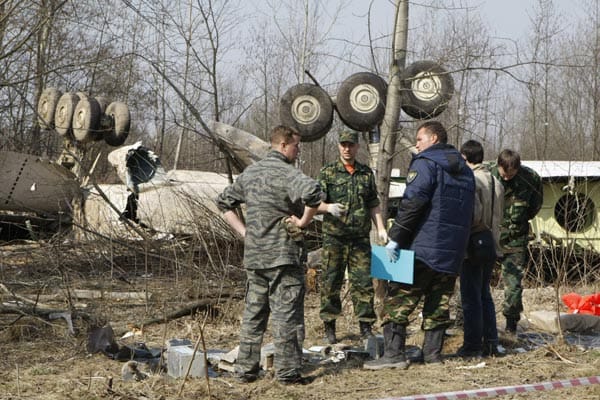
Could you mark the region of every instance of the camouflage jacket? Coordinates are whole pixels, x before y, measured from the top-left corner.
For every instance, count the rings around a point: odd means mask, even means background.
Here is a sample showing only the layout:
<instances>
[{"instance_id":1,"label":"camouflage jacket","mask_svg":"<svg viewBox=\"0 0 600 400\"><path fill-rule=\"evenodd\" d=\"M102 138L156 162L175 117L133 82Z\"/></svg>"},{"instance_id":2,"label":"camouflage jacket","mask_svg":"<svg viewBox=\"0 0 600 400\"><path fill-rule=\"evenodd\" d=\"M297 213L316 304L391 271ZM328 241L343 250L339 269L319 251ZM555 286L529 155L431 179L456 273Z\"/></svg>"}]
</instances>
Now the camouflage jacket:
<instances>
[{"instance_id":1,"label":"camouflage jacket","mask_svg":"<svg viewBox=\"0 0 600 400\"><path fill-rule=\"evenodd\" d=\"M377 191L373 172L368 166L355 162L355 172L351 175L347 172L342 162L338 160L323 167L319 173L318 180L325 194L325 203L343 203L347 208L347 214L340 218L328 214L324 214L322 229L324 234L337 236L368 237L371 229L371 209L378 206L380 202L377 196Z\"/></svg>"},{"instance_id":2,"label":"camouflage jacket","mask_svg":"<svg viewBox=\"0 0 600 400\"><path fill-rule=\"evenodd\" d=\"M226 188L216 199L217 205L221 211L233 210L242 203L246 203L246 230L244 260L245 267L249 269L266 269L289 264L300 265L301 243L295 242L288 234L282 220L292 214L301 217L305 206L316 207L321 203L323 194L318 183L290 164L282 154L276 151L270 151L264 159L247 167L234 183Z\"/></svg>"},{"instance_id":3,"label":"camouflage jacket","mask_svg":"<svg viewBox=\"0 0 600 400\"><path fill-rule=\"evenodd\" d=\"M492 174L500 180L504 188L504 216L500 234L500 241L505 253L520 250L527 245L529 229L529 221L535 217L541 208L543 201L543 188L540 176L533 170L525 166L521 165L515 177L507 181L502 179L499 175L497 164L493 163L491 167Z\"/></svg>"}]
</instances>

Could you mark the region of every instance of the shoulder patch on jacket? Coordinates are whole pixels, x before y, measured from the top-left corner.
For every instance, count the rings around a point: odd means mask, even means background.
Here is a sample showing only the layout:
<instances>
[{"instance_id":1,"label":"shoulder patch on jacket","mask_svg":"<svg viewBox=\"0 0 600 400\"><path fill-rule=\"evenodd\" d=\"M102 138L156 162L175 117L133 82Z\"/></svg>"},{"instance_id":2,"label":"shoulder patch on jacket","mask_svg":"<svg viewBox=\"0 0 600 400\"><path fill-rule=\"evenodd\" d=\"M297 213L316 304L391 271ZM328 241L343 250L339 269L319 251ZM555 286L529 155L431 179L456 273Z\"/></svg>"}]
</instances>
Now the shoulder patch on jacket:
<instances>
[{"instance_id":1,"label":"shoulder patch on jacket","mask_svg":"<svg viewBox=\"0 0 600 400\"><path fill-rule=\"evenodd\" d=\"M417 171L413 170L411 170L410 172L409 170L406 180L407 183L411 183L417 176Z\"/></svg>"}]
</instances>

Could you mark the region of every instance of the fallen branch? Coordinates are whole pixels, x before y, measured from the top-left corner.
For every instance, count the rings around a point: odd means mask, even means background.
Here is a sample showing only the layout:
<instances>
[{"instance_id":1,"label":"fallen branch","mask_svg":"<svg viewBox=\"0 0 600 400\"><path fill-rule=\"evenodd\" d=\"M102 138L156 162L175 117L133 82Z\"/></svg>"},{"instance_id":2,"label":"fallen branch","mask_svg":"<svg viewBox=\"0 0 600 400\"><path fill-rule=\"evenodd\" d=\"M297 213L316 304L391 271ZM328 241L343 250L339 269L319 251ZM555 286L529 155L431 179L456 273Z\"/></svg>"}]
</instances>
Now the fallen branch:
<instances>
[{"instance_id":1,"label":"fallen branch","mask_svg":"<svg viewBox=\"0 0 600 400\"><path fill-rule=\"evenodd\" d=\"M549 351L550 351L556 355L559 359L568 364L577 364L561 355L559 351L554 346L550 345L547 346L547 347Z\"/></svg>"},{"instance_id":2,"label":"fallen branch","mask_svg":"<svg viewBox=\"0 0 600 400\"><path fill-rule=\"evenodd\" d=\"M143 292L110 292L99 290L75 289L72 292L73 296L80 299L107 299L120 301L123 300L145 302L147 298L151 298L152 294Z\"/></svg>"},{"instance_id":3,"label":"fallen branch","mask_svg":"<svg viewBox=\"0 0 600 400\"><path fill-rule=\"evenodd\" d=\"M26 297L17 294L9 290L5 285L0 283L0 291L9 295L16 299L11 301L0 304L0 314L16 314L24 316L32 316L49 320L63 318L67 324L69 334L76 335L72 321L73 317L79 317L89 321L91 317L89 314L78 311L71 311L62 309L58 309L46 304L40 303L36 300L32 300Z\"/></svg>"},{"instance_id":4,"label":"fallen branch","mask_svg":"<svg viewBox=\"0 0 600 400\"><path fill-rule=\"evenodd\" d=\"M61 318L65 319L70 334L75 335L74 327L72 322L73 318L81 318L87 321L93 320L89 314L79 311L70 312L62 309L46 308L42 308L17 302L12 303L6 303L0 304L0 314L15 314L23 316L28 316L50 320Z\"/></svg>"},{"instance_id":5,"label":"fallen branch","mask_svg":"<svg viewBox=\"0 0 600 400\"><path fill-rule=\"evenodd\" d=\"M22 301L22 302L33 306L37 308L48 309L52 309L52 306L45 304L41 303L36 299L37 300L32 300L26 297L17 294L9 290L4 284L0 283L0 291L9 295L18 300Z\"/></svg>"},{"instance_id":6,"label":"fallen branch","mask_svg":"<svg viewBox=\"0 0 600 400\"><path fill-rule=\"evenodd\" d=\"M211 297L199 300L188 304L177 310L163 316L162 317L152 318L142 322L141 326L145 327L145 326L167 322L185 316L191 315L199 311L209 311L214 310L214 307L219 304L225 299L237 298L241 298L243 295L242 291L238 290L223 290Z\"/></svg>"},{"instance_id":7,"label":"fallen branch","mask_svg":"<svg viewBox=\"0 0 600 400\"><path fill-rule=\"evenodd\" d=\"M219 303L219 301L214 299L203 299L185 306L160 318L152 318L144 321L141 325L145 327L149 325L158 324L170 321L185 316L191 315L199 311L205 311L211 309L215 305Z\"/></svg>"}]
</instances>

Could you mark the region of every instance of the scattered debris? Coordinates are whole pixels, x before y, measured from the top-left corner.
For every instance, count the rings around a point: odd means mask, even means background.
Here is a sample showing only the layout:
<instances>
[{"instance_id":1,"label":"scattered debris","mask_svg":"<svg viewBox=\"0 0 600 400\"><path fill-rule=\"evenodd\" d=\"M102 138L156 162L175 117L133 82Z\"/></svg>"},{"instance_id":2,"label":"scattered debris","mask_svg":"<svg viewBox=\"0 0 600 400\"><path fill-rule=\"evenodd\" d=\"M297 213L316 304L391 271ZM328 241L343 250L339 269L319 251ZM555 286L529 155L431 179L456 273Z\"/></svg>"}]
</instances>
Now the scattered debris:
<instances>
[{"instance_id":1,"label":"scattered debris","mask_svg":"<svg viewBox=\"0 0 600 400\"><path fill-rule=\"evenodd\" d=\"M240 346L236 346L236 347L227 353L222 355L218 363L218 369L234 373L234 365L238 355L239 347Z\"/></svg>"},{"instance_id":2,"label":"scattered debris","mask_svg":"<svg viewBox=\"0 0 600 400\"><path fill-rule=\"evenodd\" d=\"M472 369L476 369L483 368L487 365L486 364L485 362L479 362L480 363L478 363L474 365L459 366L455 368L458 369L466 369L464 370Z\"/></svg>"},{"instance_id":3,"label":"scattered debris","mask_svg":"<svg viewBox=\"0 0 600 400\"><path fill-rule=\"evenodd\" d=\"M87 351L91 354L101 353L112 359L119 361L136 361L148 364L151 370L155 371L163 368L160 364L163 349L149 348L142 342L136 342L131 345L119 345L114 338L114 331L110 325L105 325L107 326L91 328L88 335L88 339L86 347Z\"/></svg>"},{"instance_id":4,"label":"scattered debris","mask_svg":"<svg viewBox=\"0 0 600 400\"><path fill-rule=\"evenodd\" d=\"M68 329L68 331L71 335L75 335L75 332L70 312L63 311L61 312L52 312L48 314L49 321L50 320L52 320L62 318L66 321Z\"/></svg>"},{"instance_id":5,"label":"scattered debris","mask_svg":"<svg viewBox=\"0 0 600 400\"><path fill-rule=\"evenodd\" d=\"M139 327L132 324L128 324L127 328L130 329L122 335L121 338L122 339L139 336L143 335L143 327Z\"/></svg>"},{"instance_id":6,"label":"scattered debris","mask_svg":"<svg viewBox=\"0 0 600 400\"><path fill-rule=\"evenodd\" d=\"M578 314L561 313L557 316L556 311L546 311L540 310L527 313L527 320L532 326L543 331L556 334L560 332L560 327L564 331L575 333L600 333L600 316L588 314Z\"/></svg>"},{"instance_id":7,"label":"scattered debris","mask_svg":"<svg viewBox=\"0 0 600 400\"><path fill-rule=\"evenodd\" d=\"M172 339L167 342L167 348L165 353L166 357L167 371L168 375L175 378L187 377L199 377L206 376L206 367L204 355L199 351L195 352L191 342L186 339Z\"/></svg>"},{"instance_id":8,"label":"scattered debris","mask_svg":"<svg viewBox=\"0 0 600 400\"><path fill-rule=\"evenodd\" d=\"M576 293L569 293L562 296L563 303L569 308L569 313L576 314L586 314L591 315L600 316L600 292L598 293L582 296Z\"/></svg>"},{"instance_id":9,"label":"scattered debris","mask_svg":"<svg viewBox=\"0 0 600 400\"><path fill-rule=\"evenodd\" d=\"M145 373L140 370L141 364L135 361L127 361L123 366L121 370L121 376L124 381L132 381L130 380L140 381L148 378L148 374Z\"/></svg>"},{"instance_id":10,"label":"scattered debris","mask_svg":"<svg viewBox=\"0 0 600 400\"><path fill-rule=\"evenodd\" d=\"M86 349L88 353L93 354L100 352L106 355L118 353L119 347L114 338L114 333L111 325L93 328L89 331Z\"/></svg>"}]
</instances>

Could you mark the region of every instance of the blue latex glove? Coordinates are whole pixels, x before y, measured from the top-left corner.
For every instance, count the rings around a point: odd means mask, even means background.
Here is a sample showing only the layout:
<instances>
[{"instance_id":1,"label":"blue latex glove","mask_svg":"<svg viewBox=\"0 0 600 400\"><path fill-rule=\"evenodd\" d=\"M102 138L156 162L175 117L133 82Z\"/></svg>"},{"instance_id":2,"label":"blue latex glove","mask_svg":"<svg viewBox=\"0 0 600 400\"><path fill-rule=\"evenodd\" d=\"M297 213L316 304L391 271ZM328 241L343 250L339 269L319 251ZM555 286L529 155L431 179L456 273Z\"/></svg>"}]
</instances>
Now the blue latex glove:
<instances>
[{"instance_id":1,"label":"blue latex glove","mask_svg":"<svg viewBox=\"0 0 600 400\"><path fill-rule=\"evenodd\" d=\"M399 256L399 247L398 243L392 240L390 240L385 247L386 248L386 252L388 256L390 261L395 262L398 260Z\"/></svg>"}]
</instances>

